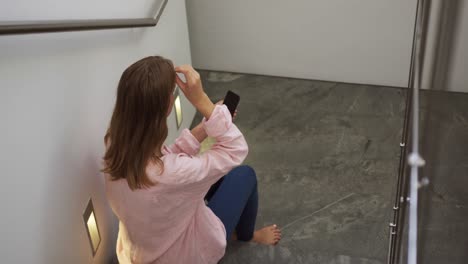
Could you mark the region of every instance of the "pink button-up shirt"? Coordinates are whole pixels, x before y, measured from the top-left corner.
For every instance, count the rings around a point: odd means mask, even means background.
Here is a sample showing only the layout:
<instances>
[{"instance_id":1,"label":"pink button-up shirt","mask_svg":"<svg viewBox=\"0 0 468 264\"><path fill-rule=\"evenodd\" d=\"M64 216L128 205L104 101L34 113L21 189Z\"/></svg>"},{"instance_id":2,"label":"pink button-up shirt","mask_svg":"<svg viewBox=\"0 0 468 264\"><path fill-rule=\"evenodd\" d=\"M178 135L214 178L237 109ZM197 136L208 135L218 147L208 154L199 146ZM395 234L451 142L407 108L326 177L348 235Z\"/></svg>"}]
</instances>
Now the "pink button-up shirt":
<instances>
[{"instance_id":1,"label":"pink button-up shirt","mask_svg":"<svg viewBox=\"0 0 468 264\"><path fill-rule=\"evenodd\" d=\"M220 220L205 204L203 199L210 186L233 168L241 164L247 155L248 151L247 144L241 132L232 122L231 116L226 106L216 106L209 120L204 122L204 128L208 136L216 138L216 142L211 149L198 156L200 144L190 131L185 128L172 146L164 147L162 160L164 164L164 171L162 175L157 165L149 164L146 170L148 177L157 184L150 188L131 191L125 179L111 181L110 176L106 174L106 193L111 206L120 221L116 252L120 263L167 263L171 264L184 263L196 264L201 263L217 263L225 253L226 241L226 232L223 224Z\"/></svg>"}]
</instances>

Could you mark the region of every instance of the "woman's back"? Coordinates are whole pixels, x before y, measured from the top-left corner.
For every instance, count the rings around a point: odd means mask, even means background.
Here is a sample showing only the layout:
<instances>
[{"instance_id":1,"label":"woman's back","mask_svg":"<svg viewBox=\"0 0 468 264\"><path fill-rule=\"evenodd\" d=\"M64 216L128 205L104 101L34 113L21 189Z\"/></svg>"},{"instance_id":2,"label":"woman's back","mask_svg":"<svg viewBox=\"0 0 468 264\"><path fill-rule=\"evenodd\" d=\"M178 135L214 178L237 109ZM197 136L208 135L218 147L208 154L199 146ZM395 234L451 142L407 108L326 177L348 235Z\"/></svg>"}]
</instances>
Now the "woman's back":
<instances>
[{"instance_id":1,"label":"woman's back","mask_svg":"<svg viewBox=\"0 0 468 264\"><path fill-rule=\"evenodd\" d=\"M239 130L232 123L229 112L225 106L217 106L214 111L209 121L204 123L204 128L209 135L215 137L217 142L213 148L201 155L197 155L200 144L188 130L184 130L173 146L164 147L162 159L165 171L161 174L158 164L150 163L146 170L148 177L157 184L148 188L135 190L131 190L125 179L114 181L106 174L106 192L112 208L120 220L120 227L117 245L117 252L120 263L216 263L224 254L226 243L226 234L223 224L205 204L203 199L210 186L231 169L240 164L247 155L248 149L244 138Z\"/></svg>"},{"instance_id":2,"label":"woman's back","mask_svg":"<svg viewBox=\"0 0 468 264\"><path fill-rule=\"evenodd\" d=\"M202 196L195 190L190 191L178 186L167 185L161 182L151 188L134 191L130 190L125 180L113 181L108 180L106 186L107 195L113 210L120 220L119 235L117 246L117 253L122 264L131 259L131 263L175 263L170 261L175 259L177 263L208 263L204 260L194 260L193 256L200 256L201 249L197 248L211 242L215 242L209 249L215 253L208 253L219 259L223 256L226 241L224 227L217 218L212 216L212 212L205 206ZM190 257L188 261L183 261L185 256ZM163 175L161 178L170 176Z\"/></svg>"}]
</instances>

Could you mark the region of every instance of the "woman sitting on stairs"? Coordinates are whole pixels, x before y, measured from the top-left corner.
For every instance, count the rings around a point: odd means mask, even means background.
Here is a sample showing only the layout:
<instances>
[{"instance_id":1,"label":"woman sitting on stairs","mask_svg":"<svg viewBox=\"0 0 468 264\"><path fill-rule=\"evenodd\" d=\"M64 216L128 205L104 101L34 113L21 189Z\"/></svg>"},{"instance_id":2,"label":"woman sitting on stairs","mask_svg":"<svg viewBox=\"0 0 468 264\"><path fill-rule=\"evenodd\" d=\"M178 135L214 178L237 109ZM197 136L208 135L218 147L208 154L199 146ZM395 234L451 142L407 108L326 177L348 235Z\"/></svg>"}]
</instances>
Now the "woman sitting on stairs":
<instances>
[{"instance_id":1,"label":"woman sitting on stairs","mask_svg":"<svg viewBox=\"0 0 468 264\"><path fill-rule=\"evenodd\" d=\"M243 135L232 122L232 117L226 106L213 104L203 90L199 74L190 66L186 65L175 68L170 60L155 55L140 60L128 67L123 73L118 86L116 104L105 139L106 147L103 172L106 178L106 193L112 209L120 221L116 250L120 263L217 263L224 255L227 240L234 239L276 246L281 237L280 229L274 225L254 231L258 204L257 182L254 170L247 166L239 166L247 156L248 147ZM192 130L184 129L173 145L162 146L168 134L167 118L173 107L176 84L180 87L186 97L204 117L203 121ZM200 144L208 135L217 141L208 151L198 155ZM184 74L185 82L175 73Z\"/></svg>"}]
</instances>

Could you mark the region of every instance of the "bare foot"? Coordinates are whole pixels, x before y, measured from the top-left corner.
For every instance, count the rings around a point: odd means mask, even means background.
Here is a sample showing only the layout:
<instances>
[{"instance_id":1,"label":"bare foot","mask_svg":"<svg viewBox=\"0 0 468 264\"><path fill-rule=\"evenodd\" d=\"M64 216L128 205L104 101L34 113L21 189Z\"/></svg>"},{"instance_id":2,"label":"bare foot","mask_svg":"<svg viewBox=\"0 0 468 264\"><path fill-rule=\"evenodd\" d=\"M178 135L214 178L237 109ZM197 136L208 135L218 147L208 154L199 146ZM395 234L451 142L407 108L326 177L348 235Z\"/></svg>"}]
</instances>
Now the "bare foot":
<instances>
[{"instance_id":1,"label":"bare foot","mask_svg":"<svg viewBox=\"0 0 468 264\"><path fill-rule=\"evenodd\" d=\"M255 231L254 234L252 241L260 244L271 245L275 245L280 241L281 237L281 232L279 228L275 225L270 225L272 226L267 226Z\"/></svg>"}]
</instances>

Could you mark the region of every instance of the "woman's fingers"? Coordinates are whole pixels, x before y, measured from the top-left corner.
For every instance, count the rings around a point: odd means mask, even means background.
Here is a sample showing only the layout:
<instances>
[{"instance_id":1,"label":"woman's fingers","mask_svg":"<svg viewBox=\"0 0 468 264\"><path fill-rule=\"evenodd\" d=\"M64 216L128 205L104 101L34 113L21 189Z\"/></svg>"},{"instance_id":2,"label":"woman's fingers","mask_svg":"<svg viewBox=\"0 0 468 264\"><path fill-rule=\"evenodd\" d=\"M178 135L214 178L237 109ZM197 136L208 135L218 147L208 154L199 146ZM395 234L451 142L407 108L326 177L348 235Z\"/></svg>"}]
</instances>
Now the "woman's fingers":
<instances>
[{"instance_id":1,"label":"woman's fingers","mask_svg":"<svg viewBox=\"0 0 468 264\"><path fill-rule=\"evenodd\" d=\"M178 72L180 72L186 74L192 73L196 72L191 65L183 65L175 67L175 71Z\"/></svg>"},{"instance_id":2,"label":"woman's fingers","mask_svg":"<svg viewBox=\"0 0 468 264\"><path fill-rule=\"evenodd\" d=\"M184 73L184 74L189 72L190 68L193 68L189 65L179 65L181 66L176 66L175 69L176 72Z\"/></svg>"},{"instance_id":3,"label":"woman's fingers","mask_svg":"<svg viewBox=\"0 0 468 264\"><path fill-rule=\"evenodd\" d=\"M176 84L183 90L185 90L187 88L187 84L183 82L181 78L177 75L176 76Z\"/></svg>"},{"instance_id":4,"label":"woman's fingers","mask_svg":"<svg viewBox=\"0 0 468 264\"><path fill-rule=\"evenodd\" d=\"M187 83L192 84L196 82L197 78L199 78L199 74L189 65L183 65L175 67L175 71L184 75Z\"/></svg>"},{"instance_id":5,"label":"woman's fingers","mask_svg":"<svg viewBox=\"0 0 468 264\"><path fill-rule=\"evenodd\" d=\"M188 84L192 83L190 82L191 78L192 80L190 72L190 67L187 65L176 66L175 69L176 73L181 73L184 77L185 78L185 82L184 84ZM177 74L176 74L177 76L176 82L178 78L179 80L179 81L183 82ZM187 85L185 85L186 88Z\"/></svg>"}]
</instances>

